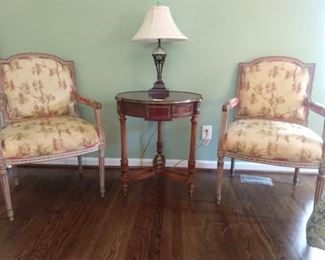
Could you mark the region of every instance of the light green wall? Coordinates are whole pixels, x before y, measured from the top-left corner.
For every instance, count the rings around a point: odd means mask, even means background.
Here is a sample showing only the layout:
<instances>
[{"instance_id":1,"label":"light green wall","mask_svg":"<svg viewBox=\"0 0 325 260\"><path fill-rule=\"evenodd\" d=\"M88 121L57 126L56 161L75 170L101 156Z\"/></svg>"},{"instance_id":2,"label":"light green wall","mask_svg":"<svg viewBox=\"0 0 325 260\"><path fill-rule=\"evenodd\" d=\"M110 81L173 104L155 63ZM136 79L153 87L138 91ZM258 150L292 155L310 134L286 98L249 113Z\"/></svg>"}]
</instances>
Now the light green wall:
<instances>
[{"instance_id":1,"label":"light green wall","mask_svg":"<svg viewBox=\"0 0 325 260\"><path fill-rule=\"evenodd\" d=\"M216 144L222 103L234 95L238 61L248 61L259 56L277 55L292 56L307 62L315 62L317 66L315 75L313 96L314 100L325 104L325 17L325 6L324 1L184 1L163 1L159 3L170 6L174 18L179 28L189 37L189 41L168 43L164 45L168 55L164 71L164 80L170 89L198 92L203 95L199 125L206 124L213 125L213 139L210 145L200 147L197 151L197 158L201 160L216 160ZM0 0L0 57L5 58L20 52L48 52L75 61L78 87L81 94L95 99L103 103L103 116L107 138L107 157L120 157L119 125L114 97L119 92L150 88L155 79L155 71L151 55L154 44L134 43L130 40L140 26L147 9L157 1L68 1L30 1ZM165 124L165 156L174 159L186 158L189 135L189 119L180 119ZM155 126L152 122L145 122L139 119L129 118L128 123L129 158L141 157L142 151ZM320 134L322 123L318 117L312 115L311 126ZM144 157L151 158L155 148L155 142L153 139ZM82 112L87 118L91 113L83 109Z\"/></svg>"}]
</instances>

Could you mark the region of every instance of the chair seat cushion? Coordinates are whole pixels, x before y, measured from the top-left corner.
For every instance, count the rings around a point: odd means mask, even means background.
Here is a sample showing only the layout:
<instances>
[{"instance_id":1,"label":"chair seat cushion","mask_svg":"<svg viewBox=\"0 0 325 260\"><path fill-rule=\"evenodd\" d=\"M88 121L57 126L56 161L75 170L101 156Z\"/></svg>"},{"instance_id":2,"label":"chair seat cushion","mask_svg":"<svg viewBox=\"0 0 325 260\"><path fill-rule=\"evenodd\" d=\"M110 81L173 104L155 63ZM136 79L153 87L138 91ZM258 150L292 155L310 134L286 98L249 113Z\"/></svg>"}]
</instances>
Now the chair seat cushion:
<instances>
[{"instance_id":1,"label":"chair seat cushion","mask_svg":"<svg viewBox=\"0 0 325 260\"><path fill-rule=\"evenodd\" d=\"M95 126L82 119L69 116L63 116L61 117L53 117L38 119L32 119L14 123L6 127L0 131L0 139L4 157L8 159L13 158L19 158L53 154L58 154L75 151L93 146L98 144L99 138Z\"/></svg>"},{"instance_id":2,"label":"chair seat cushion","mask_svg":"<svg viewBox=\"0 0 325 260\"><path fill-rule=\"evenodd\" d=\"M300 125L286 122L257 119L241 119L233 122L229 125L226 132L226 136L223 148L226 152L230 152L245 156L282 161L297 162L316 163L320 161L322 153L322 138L308 128Z\"/></svg>"}]
</instances>

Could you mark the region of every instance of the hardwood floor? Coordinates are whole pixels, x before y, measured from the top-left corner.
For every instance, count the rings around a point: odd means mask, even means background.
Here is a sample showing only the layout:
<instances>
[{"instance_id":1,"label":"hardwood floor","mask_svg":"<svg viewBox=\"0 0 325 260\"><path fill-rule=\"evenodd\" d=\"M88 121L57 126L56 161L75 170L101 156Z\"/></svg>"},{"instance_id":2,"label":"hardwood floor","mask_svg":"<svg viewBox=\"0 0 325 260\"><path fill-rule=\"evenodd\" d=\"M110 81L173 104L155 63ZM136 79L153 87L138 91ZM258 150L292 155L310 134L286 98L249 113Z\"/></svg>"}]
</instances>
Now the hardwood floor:
<instances>
[{"instance_id":1,"label":"hardwood floor","mask_svg":"<svg viewBox=\"0 0 325 260\"><path fill-rule=\"evenodd\" d=\"M238 175L231 177L225 173L223 188L223 200L220 206L215 205L215 176L213 170L198 170L196 187L192 199L188 199L186 186L182 183L173 182L162 178L153 178L130 184L127 200L123 198L119 181L119 171L115 169L106 169L108 191L104 200L99 195L97 170L93 168L86 168L82 177L78 175L77 168L19 167L20 185L15 188L11 178L11 190L15 214L14 222L9 222L6 215L2 195L0 199L0 259L179 259L325 259L325 251L309 247L306 243L305 228L307 220L311 213L316 176L302 175L296 187L292 185L292 174L267 174L273 179L274 187L240 183Z\"/></svg>"}]
</instances>

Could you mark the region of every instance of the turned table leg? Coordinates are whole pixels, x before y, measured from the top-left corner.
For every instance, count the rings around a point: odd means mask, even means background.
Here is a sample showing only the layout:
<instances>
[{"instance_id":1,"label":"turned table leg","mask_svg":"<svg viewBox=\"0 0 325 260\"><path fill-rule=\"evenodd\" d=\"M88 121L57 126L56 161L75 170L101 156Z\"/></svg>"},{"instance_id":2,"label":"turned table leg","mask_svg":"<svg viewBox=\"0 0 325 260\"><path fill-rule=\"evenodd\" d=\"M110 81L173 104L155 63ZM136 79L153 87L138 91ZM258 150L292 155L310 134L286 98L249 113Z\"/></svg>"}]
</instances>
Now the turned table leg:
<instances>
[{"instance_id":1,"label":"turned table leg","mask_svg":"<svg viewBox=\"0 0 325 260\"><path fill-rule=\"evenodd\" d=\"M196 136L196 132L198 117L198 115L194 114L191 119L191 128L190 145L190 149L188 163L188 174L189 174L188 178L188 182L189 196L192 197L194 186L194 178L196 162L195 160L195 156Z\"/></svg>"},{"instance_id":2,"label":"turned table leg","mask_svg":"<svg viewBox=\"0 0 325 260\"><path fill-rule=\"evenodd\" d=\"M154 159L153 160L153 168L156 174L160 174L164 171L165 165L165 156L162 154L163 150L162 131L162 123L163 122L159 121L157 123L157 153Z\"/></svg>"},{"instance_id":3,"label":"turned table leg","mask_svg":"<svg viewBox=\"0 0 325 260\"><path fill-rule=\"evenodd\" d=\"M120 119L119 117L120 123L121 145L121 174L122 188L124 197L128 196L127 195L128 187L129 176L128 175L128 168L127 149L126 130L126 118L124 114L120 114Z\"/></svg>"},{"instance_id":4,"label":"turned table leg","mask_svg":"<svg viewBox=\"0 0 325 260\"><path fill-rule=\"evenodd\" d=\"M102 145L100 145L98 152L99 170L100 187L100 191L101 197L104 197L105 195L105 158L104 153L105 147Z\"/></svg>"}]
</instances>

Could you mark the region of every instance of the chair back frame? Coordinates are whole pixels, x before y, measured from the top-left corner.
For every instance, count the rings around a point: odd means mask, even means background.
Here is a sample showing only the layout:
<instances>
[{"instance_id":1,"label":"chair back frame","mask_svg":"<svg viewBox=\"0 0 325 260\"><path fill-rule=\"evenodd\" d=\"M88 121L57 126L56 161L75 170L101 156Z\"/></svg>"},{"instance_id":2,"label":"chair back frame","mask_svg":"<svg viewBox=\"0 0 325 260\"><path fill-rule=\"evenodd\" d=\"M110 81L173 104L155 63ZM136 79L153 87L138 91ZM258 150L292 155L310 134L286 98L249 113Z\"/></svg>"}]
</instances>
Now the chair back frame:
<instances>
[{"instance_id":1,"label":"chair back frame","mask_svg":"<svg viewBox=\"0 0 325 260\"><path fill-rule=\"evenodd\" d=\"M26 120L29 118L27 117L16 119L11 119L6 108L7 99L4 88L5 84L5 78L4 65L10 65L13 61L21 59L37 58L53 60L57 62L63 66L67 66L72 80L71 92L72 90L71 97L73 98L72 103L73 103L71 111L69 111L69 115L73 116L80 117L77 102L73 97L77 94L76 79L75 75L74 62L70 60L64 60L57 56L43 53L32 52L30 53L25 53L17 54L12 56L7 59L0 60L0 96L5 104L5 109L1 109L1 126L4 127L14 122ZM31 118L36 118L35 116ZM44 116L39 116L42 117Z\"/></svg>"},{"instance_id":2,"label":"chair back frame","mask_svg":"<svg viewBox=\"0 0 325 260\"><path fill-rule=\"evenodd\" d=\"M264 117L266 116L239 115L239 108L241 103L240 99L240 95L241 87L243 83L245 72L244 70L248 67L250 67L265 61L270 62L286 62L294 64L303 69L307 69L309 73L309 78L306 89L305 95L305 99L310 99L311 97L315 67L315 63L305 63L298 59L290 57L282 56L268 56L264 57L260 57L249 62L245 62L239 63L239 72L237 80L236 96L239 100L239 104L235 107L234 120L241 119L266 119L273 120L282 121L300 124L306 126L308 125L308 120L309 110L308 106L306 102L302 101L301 106L305 107L304 108L304 119L300 120L287 118L284 119L275 117L269 118Z\"/></svg>"}]
</instances>

